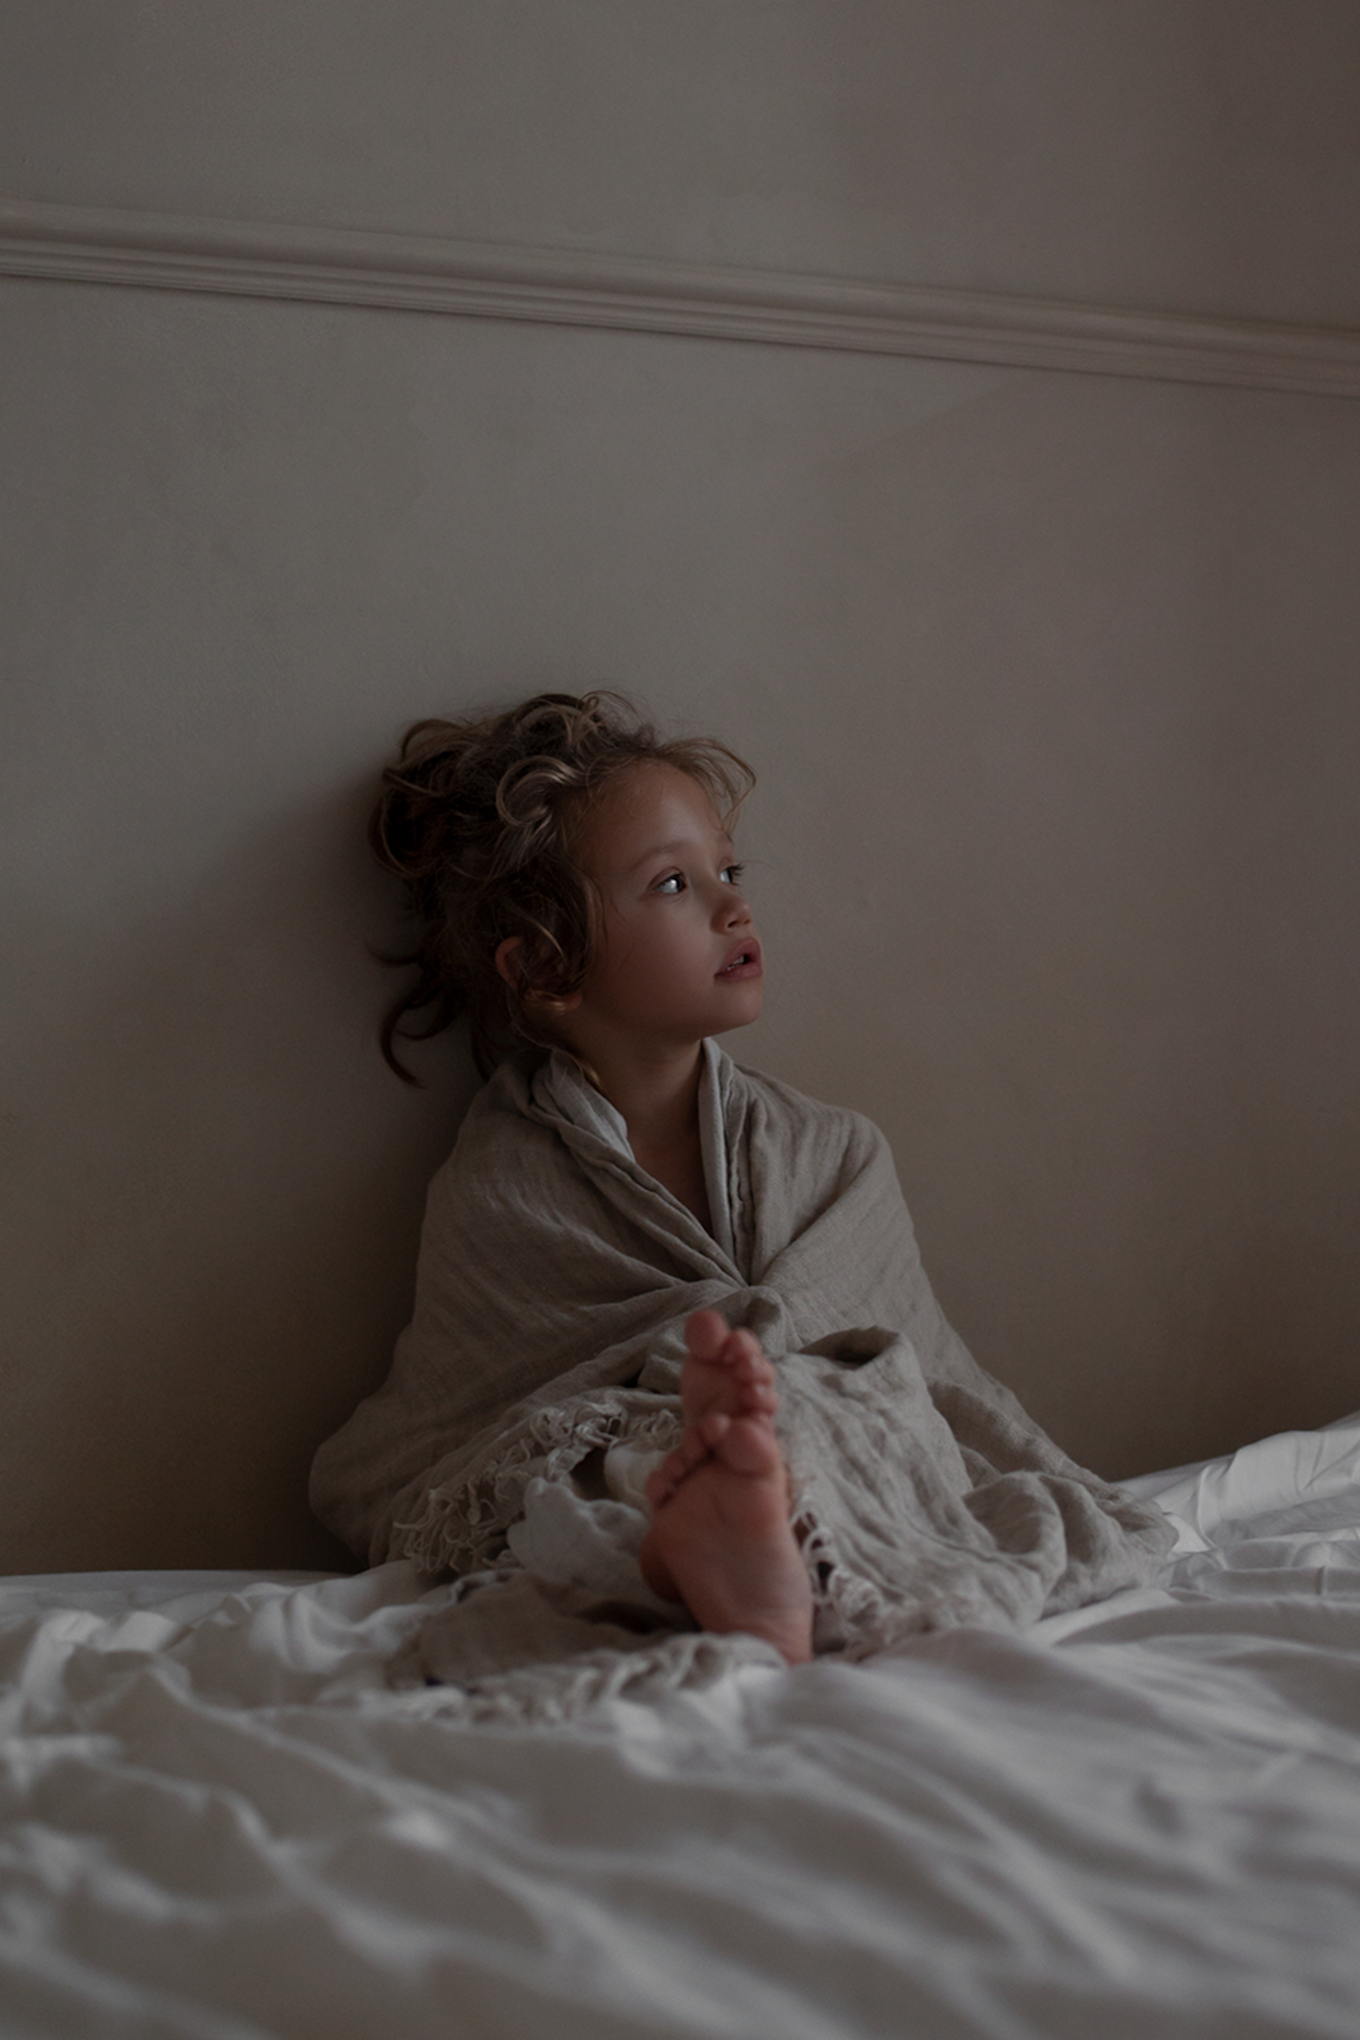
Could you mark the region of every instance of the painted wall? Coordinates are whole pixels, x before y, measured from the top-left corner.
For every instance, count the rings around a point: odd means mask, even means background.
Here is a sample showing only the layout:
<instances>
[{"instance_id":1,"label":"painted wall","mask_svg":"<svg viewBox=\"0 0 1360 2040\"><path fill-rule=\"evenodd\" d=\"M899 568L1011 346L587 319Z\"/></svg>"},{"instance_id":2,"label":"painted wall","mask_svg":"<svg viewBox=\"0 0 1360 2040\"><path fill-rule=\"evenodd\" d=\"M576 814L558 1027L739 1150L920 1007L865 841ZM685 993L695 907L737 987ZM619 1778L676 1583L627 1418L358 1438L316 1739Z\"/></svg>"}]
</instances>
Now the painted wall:
<instances>
[{"instance_id":1,"label":"painted wall","mask_svg":"<svg viewBox=\"0 0 1360 2040\"><path fill-rule=\"evenodd\" d=\"M371 1046L397 906L361 846L374 770L408 719L555 686L625 685L673 727L717 730L761 768L744 841L772 970L768 1017L731 1048L887 1127L937 1287L973 1347L1077 1456L1114 1475L1340 1415L1360 1401L1355 939L1360 406L1340 399L9 278L3 300L3 704L5 1381L0 1437L0 1567L311 1563L332 1555L302 1496L310 1449L380 1375L407 1306L423 1182L450 1142L471 1080L456 1044L425 1050L426 1092L404 1093ZM0 188L67 203L398 229L1326 323L1356 319L1356 10L1218 0L802 4L516 0L482 5L16 0L0 75Z\"/></svg>"},{"instance_id":2,"label":"painted wall","mask_svg":"<svg viewBox=\"0 0 1360 2040\"><path fill-rule=\"evenodd\" d=\"M11 195L242 218L324 223L1125 303L1356 324L1360 318L1354 227L1360 196L1355 127L1360 26L1352 0L759 0L144 0L8 0L0 84L0 164Z\"/></svg>"}]
</instances>

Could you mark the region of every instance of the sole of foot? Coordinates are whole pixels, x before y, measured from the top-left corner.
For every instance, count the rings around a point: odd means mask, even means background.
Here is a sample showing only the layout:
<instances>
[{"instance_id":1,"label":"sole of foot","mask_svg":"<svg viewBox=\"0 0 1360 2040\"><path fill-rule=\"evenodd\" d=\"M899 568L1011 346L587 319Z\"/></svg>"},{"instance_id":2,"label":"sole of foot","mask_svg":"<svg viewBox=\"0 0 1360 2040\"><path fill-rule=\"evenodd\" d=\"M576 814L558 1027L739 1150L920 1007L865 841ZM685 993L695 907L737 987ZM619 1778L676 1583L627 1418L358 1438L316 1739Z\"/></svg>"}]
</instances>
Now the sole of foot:
<instances>
[{"instance_id":1,"label":"sole of foot","mask_svg":"<svg viewBox=\"0 0 1360 2040\"><path fill-rule=\"evenodd\" d=\"M812 1597L807 1573L789 1517L788 1478L768 1414L732 1416L712 1409L686 1431L680 1445L652 1475L647 1487L654 1517L641 1555L645 1578L656 1593L684 1604L700 1627L719 1634L745 1632L771 1642L791 1665L811 1657Z\"/></svg>"}]
</instances>

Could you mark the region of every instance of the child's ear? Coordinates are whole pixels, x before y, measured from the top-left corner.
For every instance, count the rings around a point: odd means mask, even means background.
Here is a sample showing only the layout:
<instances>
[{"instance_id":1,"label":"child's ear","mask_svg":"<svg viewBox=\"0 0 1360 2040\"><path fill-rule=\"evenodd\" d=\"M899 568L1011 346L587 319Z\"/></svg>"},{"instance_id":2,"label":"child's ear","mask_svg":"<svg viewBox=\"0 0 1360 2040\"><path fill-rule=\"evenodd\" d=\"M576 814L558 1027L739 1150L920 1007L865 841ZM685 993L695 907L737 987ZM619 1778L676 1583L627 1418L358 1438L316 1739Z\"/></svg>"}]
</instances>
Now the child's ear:
<instances>
[{"instance_id":1,"label":"child's ear","mask_svg":"<svg viewBox=\"0 0 1360 2040\"><path fill-rule=\"evenodd\" d=\"M529 1004L540 1006L557 1013L573 1012L581 1003L582 996L579 991L558 996L539 992L533 987L525 967L523 955L524 942L522 937L515 936L504 939L495 950L495 965L498 973L515 994Z\"/></svg>"},{"instance_id":2,"label":"child's ear","mask_svg":"<svg viewBox=\"0 0 1360 2040\"><path fill-rule=\"evenodd\" d=\"M516 936L504 939L497 947L494 960L498 974L516 993L522 993L523 987L522 969L519 954L523 946L523 937Z\"/></svg>"}]
</instances>

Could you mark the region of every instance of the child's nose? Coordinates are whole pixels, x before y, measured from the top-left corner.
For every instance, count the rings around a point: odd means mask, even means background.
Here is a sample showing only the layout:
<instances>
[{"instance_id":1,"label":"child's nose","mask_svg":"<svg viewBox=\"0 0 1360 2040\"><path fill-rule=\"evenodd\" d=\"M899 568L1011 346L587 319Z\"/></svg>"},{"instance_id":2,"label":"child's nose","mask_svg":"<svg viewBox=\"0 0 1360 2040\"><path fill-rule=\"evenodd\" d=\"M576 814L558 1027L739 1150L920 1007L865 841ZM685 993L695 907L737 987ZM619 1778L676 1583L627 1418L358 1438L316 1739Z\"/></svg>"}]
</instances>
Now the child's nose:
<instances>
[{"instance_id":1,"label":"child's nose","mask_svg":"<svg viewBox=\"0 0 1360 2040\"><path fill-rule=\"evenodd\" d=\"M735 888L724 887L718 906L717 919L722 927L738 927L752 919L750 907L743 894Z\"/></svg>"}]
</instances>

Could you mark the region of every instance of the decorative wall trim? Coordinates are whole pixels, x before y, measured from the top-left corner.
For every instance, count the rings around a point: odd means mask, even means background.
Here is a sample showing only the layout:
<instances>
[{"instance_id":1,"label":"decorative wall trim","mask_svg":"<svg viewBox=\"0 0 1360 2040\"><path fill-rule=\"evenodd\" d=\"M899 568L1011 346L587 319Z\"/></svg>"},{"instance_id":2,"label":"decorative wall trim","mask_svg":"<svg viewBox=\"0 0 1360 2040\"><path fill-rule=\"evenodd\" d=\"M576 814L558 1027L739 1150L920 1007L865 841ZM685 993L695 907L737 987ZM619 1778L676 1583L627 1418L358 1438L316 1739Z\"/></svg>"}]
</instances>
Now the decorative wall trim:
<instances>
[{"instance_id":1,"label":"decorative wall trim","mask_svg":"<svg viewBox=\"0 0 1360 2040\"><path fill-rule=\"evenodd\" d=\"M1210 318L1169 311L1121 311L1058 301L605 255L377 233L0 200L0 274L571 325L1352 397L1360 396L1360 331Z\"/></svg>"}]
</instances>

